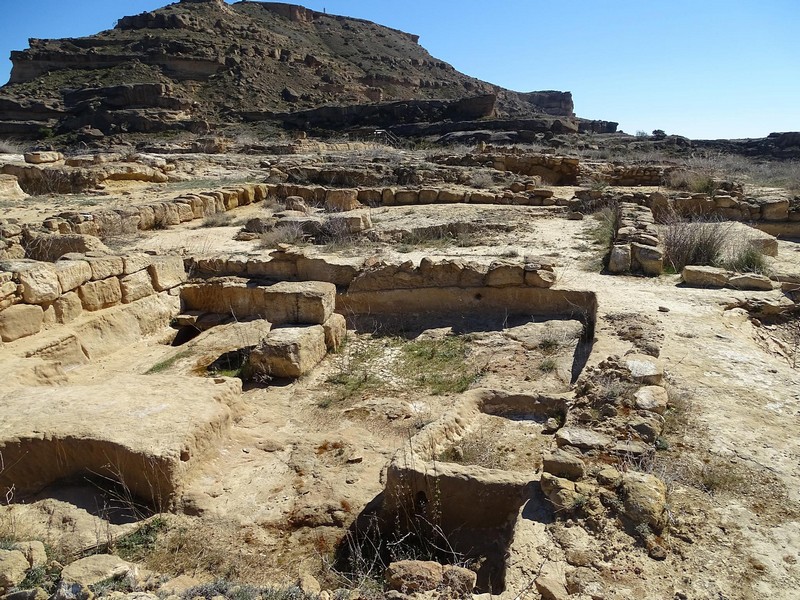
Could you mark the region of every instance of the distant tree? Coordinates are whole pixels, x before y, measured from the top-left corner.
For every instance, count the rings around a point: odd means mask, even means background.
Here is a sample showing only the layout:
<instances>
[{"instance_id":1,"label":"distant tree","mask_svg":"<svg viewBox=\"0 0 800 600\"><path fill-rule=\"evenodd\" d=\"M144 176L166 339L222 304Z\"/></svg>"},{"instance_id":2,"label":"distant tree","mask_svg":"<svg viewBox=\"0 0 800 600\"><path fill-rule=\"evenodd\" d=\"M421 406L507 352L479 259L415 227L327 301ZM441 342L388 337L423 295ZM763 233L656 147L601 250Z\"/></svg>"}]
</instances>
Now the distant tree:
<instances>
[{"instance_id":1,"label":"distant tree","mask_svg":"<svg viewBox=\"0 0 800 600\"><path fill-rule=\"evenodd\" d=\"M660 129L657 129L652 131L652 135L655 139L659 140L663 139L667 137L667 135L665 131Z\"/></svg>"},{"instance_id":2,"label":"distant tree","mask_svg":"<svg viewBox=\"0 0 800 600\"><path fill-rule=\"evenodd\" d=\"M643 130L637 130L635 134L636 137L639 138L644 138L648 137L647 132Z\"/></svg>"}]
</instances>

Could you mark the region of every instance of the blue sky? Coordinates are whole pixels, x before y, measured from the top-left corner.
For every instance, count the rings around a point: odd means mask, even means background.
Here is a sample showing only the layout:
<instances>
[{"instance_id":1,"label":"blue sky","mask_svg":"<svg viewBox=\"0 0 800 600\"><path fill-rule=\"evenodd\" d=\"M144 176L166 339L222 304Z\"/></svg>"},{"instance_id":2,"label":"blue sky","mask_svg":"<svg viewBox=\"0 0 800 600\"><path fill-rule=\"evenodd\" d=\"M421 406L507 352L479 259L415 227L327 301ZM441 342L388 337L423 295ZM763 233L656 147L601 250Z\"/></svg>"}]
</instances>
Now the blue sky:
<instances>
[{"instance_id":1,"label":"blue sky","mask_svg":"<svg viewBox=\"0 0 800 600\"><path fill-rule=\"evenodd\" d=\"M534 0L502 0L492 3L481 0L405 0L401 2L354 0L307 0L303 5L316 10L362 18L421 35L420 43L435 56L449 62L462 72L519 91L552 89L572 91L578 116L618 121L625 131L662 129L695 138L762 137L774 131L800 131L800 0L575 0L562 2ZM112 27L119 17L157 8L166 2L157 0L23 0L4 0L0 25L0 80L7 81L10 70L9 51L27 48L27 38L69 37L87 35Z\"/></svg>"}]
</instances>

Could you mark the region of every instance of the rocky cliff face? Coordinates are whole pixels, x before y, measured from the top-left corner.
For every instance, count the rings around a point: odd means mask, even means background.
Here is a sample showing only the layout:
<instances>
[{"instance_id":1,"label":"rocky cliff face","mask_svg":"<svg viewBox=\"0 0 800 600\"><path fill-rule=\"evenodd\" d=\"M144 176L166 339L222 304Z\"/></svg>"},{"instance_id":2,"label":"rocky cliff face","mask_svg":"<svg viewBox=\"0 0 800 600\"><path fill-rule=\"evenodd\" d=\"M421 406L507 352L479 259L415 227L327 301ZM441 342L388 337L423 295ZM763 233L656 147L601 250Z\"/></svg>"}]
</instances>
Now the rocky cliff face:
<instances>
[{"instance_id":1,"label":"rocky cliff face","mask_svg":"<svg viewBox=\"0 0 800 600\"><path fill-rule=\"evenodd\" d=\"M182 0L161 9L120 19L115 28L86 38L51 40L31 39L29 49L12 53L13 69L10 82L0 90L0 134L34 134L44 130L69 131L88 126L104 133L154 131L173 129L201 130L213 124L259 114L306 112L326 107L436 100L458 102L482 97L471 104L485 108L471 118L490 116L522 118L540 114L574 117L570 92L535 92L519 95L463 74L432 56L418 44L418 36L357 19L319 13L296 5L248 1L229 5L221 0ZM491 97L498 99L487 110L485 99ZM413 114L407 114L399 122L413 122Z\"/></svg>"}]
</instances>

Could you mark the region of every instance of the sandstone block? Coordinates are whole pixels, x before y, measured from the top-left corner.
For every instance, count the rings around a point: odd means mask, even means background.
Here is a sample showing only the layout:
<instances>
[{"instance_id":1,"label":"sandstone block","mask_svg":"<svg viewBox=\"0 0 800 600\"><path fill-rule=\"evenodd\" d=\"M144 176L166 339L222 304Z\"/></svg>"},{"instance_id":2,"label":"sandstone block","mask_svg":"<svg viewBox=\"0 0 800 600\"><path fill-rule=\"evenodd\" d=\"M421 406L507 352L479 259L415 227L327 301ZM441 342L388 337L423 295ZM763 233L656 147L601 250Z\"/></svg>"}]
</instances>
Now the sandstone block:
<instances>
[{"instance_id":1,"label":"sandstone block","mask_svg":"<svg viewBox=\"0 0 800 600\"><path fill-rule=\"evenodd\" d=\"M28 196L20 187L16 176L8 174L0 174L0 198L8 200L21 200L27 198Z\"/></svg>"},{"instance_id":2,"label":"sandstone block","mask_svg":"<svg viewBox=\"0 0 800 600\"><path fill-rule=\"evenodd\" d=\"M151 255L140 253L123 256L123 275L129 275L148 268L152 262L153 258Z\"/></svg>"},{"instance_id":3,"label":"sandstone block","mask_svg":"<svg viewBox=\"0 0 800 600\"><path fill-rule=\"evenodd\" d=\"M557 276L552 270L540 269L528 269L526 266L525 275L525 284L530 286L542 288L551 288L556 282Z\"/></svg>"},{"instance_id":4,"label":"sandstone block","mask_svg":"<svg viewBox=\"0 0 800 600\"><path fill-rule=\"evenodd\" d=\"M194 219L194 213L191 205L186 203L180 202L174 202L173 204L177 211L179 222L188 222Z\"/></svg>"},{"instance_id":5,"label":"sandstone block","mask_svg":"<svg viewBox=\"0 0 800 600\"><path fill-rule=\"evenodd\" d=\"M761 213L762 219L769 221L784 221L788 220L789 206L790 204L788 199L771 199L761 206Z\"/></svg>"},{"instance_id":6,"label":"sandstone block","mask_svg":"<svg viewBox=\"0 0 800 600\"><path fill-rule=\"evenodd\" d=\"M18 550L0 550L0 591L6 591L11 588L15 587L23 581L30 567L29 563L25 555Z\"/></svg>"},{"instance_id":7,"label":"sandstone block","mask_svg":"<svg viewBox=\"0 0 800 600\"><path fill-rule=\"evenodd\" d=\"M632 471L623 474L622 489L623 499L626 515L635 523L643 523L649 525L655 532L660 532L666 523L666 489L664 483L654 475Z\"/></svg>"},{"instance_id":8,"label":"sandstone block","mask_svg":"<svg viewBox=\"0 0 800 600\"><path fill-rule=\"evenodd\" d=\"M493 261L489 267L485 280L487 286L492 287L521 286L525 281L526 274L523 265L502 261Z\"/></svg>"},{"instance_id":9,"label":"sandstone block","mask_svg":"<svg viewBox=\"0 0 800 600\"><path fill-rule=\"evenodd\" d=\"M418 196L418 200L419 204L431 204L436 203L439 195L439 191L435 189L429 188L424 188L419 191Z\"/></svg>"},{"instance_id":10,"label":"sandstone block","mask_svg":"<svg viewBox=\"0 0 800 600\"><path fill-rule=\"evenodd\" d=\"M43 304L52 302L60 296L61 290L58 277L54 268L48 264L39 264L30 269L23 270L18 273L19 282L22 289L22 295L25 302L31 304Z\"/></svg>"},{"instance_id":11,"label":"sandstone block","mask_svg":"<svg viewBox=\"0 0 800 600\"><path fill-rule=\"evenodd\" d=\"M129 275L125 276L120 279L120 286L122 297L122 303L127 304L151 295L155 293L149 272L146 270L142 270Z\"/></svg>"},{"instance_id":12,"label":"sandstone block","mask_svg":"<svg viewBox=\"0 0 800 600\"><path fill-rule=\"evenodd\" d=\"M588 429L573 427L564 427L557 432L555 437L558 446L572 446L584 450L597 449L601 449L611 445L612 439L605 434Z\"/></svg>"},{"instance_id":13,"label":"sandstone block","mask_svg":"<svg viewBox=\"0 0 800 600\"><path fill-rule=\"evenodd\" d=\"M465 192L461 192L449 190L440 190L438 196L438 203L461 203L465 201Z\"/></svg>"},{"instance_id":14,"label":"sandstone block","mask_svg":"<svg viewBox=\"0 0 800 600\"><path fill-rule=\"evenodd\" d=\"M100 256L88 254L84 258L90 265L92 273L92 280L96 281L118 276L122 274L124 270L124 262L122 257L110 255Z\"/></svg>"},{"instance_id":15,"label":"sandstone block","mask_svg":"<svg viewBox=\"0 0 800 600\"><path fill-rule=\"evenodd\" d=\"M152 263L148 268L154 289L159 292L168 290L178 286L185 282L187 278L183 260L180 256L163 256L159 257L153 257Z\"/></svg>"},{"instance_id":16,"label":"sandstone block","mask_svg":"<svg viewBox=\"0 0 800 600\"><path fill-rule=\"evenodd\" d=\"M326 355L327 351L324 328L320 325L313 325L304 327L291 327L272 330L266 340L253 349L250 355L249 362L253 374L281 378L297 378L311 371Z\"/></svg>"},{"instance_id":17,"label":"sandstone block","mask_svg":"<svg viewBox=\"0 0 800 600\"><path fill-rule=\"evenodd\" d=\"M358 192L354 189L329 189L326 193L326 207L329 211L338 212L344 212L356 209L362 207L358 200Z\"/></svg>"},{"instance_id":18,"label":"sandstone block","mask_svg":"<svg viewBox=\"0 0 800 600\"><path fill-rule=\"evenodd\" d=\"M608 269L610 273L623 273L631 271L632 257L631 248L629 244L613 245L609 258Z\"/></svg>"},{"instance_id":19,"label":"sandstone block","mask_svg":"<svg viewBox=\"0 0 800 600\"><path fill-rule=\"evenodd\" d=\"M76 561L66 566L63 570L61 576L64 582L81 584L88 586L110 579L119 579L125 576L130 572L132 565L117 556L105 554L96 554Z\"/></svg>"},{"instance_id":20,"label":"sandstone block","mask_svg":"<svg viewBox=\"0 0 800 600\"><path fill-rule=\"evenodd\" d=\"M659 414L663 414L667 408L668 400L668 396L666 391L663 387L657 386L646 386L639 389L635 394L635 404L637 409L653 412Z\"/></svg>"},{"instance_id":21,"label":"sandstone block","mask_svg":"<svg viewBox=\"0 0 800 600\"><path fill-rule=\"evenodd\" d=\"M328 351L337 352L345 340L347 333L347 325L345 317L337 313L333 313L328 320L323 323L325 335L325 341Z\"/></svg>"},{"instance_id":22,"label":"sandstone block","mask_svg":"<svg viewBox=\"0 0 800 600\"><path fill-rule=\"evenodd\" d=\"M58 162L64 159L63 155L59 152L51 151L36 151L32 152L28 152L24 154L24 159L26 163L33 164L45 164Z\"/></svg>"},{"instance_id":23,"label":"sandstone block","mask_svg":"<svg viewBox=\"0 0 800 600\"><path fill-rule=\"evenodd\" d=\"M391 206L395 205L395 188L385 188L382 192L382 204L385 206Z\"/></svg>"},{"instance_id":24,"label":"sandstone block","mask_svg":"<svg viewBox=\"0 0 800 600\"><path fill-rule=\"evenodd\" d=\"M42 307L38 305L17 304L0 311L0 337L5 342L11 342L21 338L33 335L40 331L44 320L44 311Z\"/></svg>"},{"instance_id":25,"label":"sandstone block","mask_svg":"<svg viewBox=\"0 0 800 600\"><path fill-rule=\"evenodd\" d=\"M495 194L487 192L472 192L470 198L469 202L475 204L496 204L496 198Z\"/></svg>"},{"instance_id":26,"label":"sandstone block","mask_svg":"<svg viewBox=\"0 0 800 600\"><path fill-rule=\"evenodd\" d=\"M634 242L630 244L632 256L632 264L638 264L644 274L652 276L659 276L663 271L663 251L659 248Z\"/></svg>"},{"instance_id":27,"label":"sandstone block","mask_svg":"<svg viewBox=\"0 0 800 600\"><path fill-rule=\"evenodd\" d=\"M122 294L120 284L120 280L116 277L110 277L110 278L98 281L90 281L78 288L78 292L84 309L88 311L97 311L118 304L122 298Z\"/></svg>"},{"instance_id":28,"label":"sandstone block","mask_svg":"<svg viewBox=\"0 0 800 600\"><path fill-rule=\"evenodd\" d=\"M584 476L585 472L585 464L583 460L574 454L565 451L560 449L557 449L543 457L543 471L558 477L573 480L577 480Z\"/></svg>"},{"instance_id":29,"label":"sandstone block","mask_svg":"<svg viewBox=\"0 0 800 600\"><path fill-rule=\"evenodd\" d=\"M9 296L16 294L18 290L18 286L15 282L11 281L6 281L0 284L0 299L3 299Z\"/></svg>"},{"instance_id":30,"label":"sandstone block","mask_svg":"<svg viewBox=\"0 0 800 600\"><path fill-rule=\"evenodd\" d=\"M728 281L728 286L735 288L733 289L763 291L771 291L773 287L772 281L767 276L753 273L749 273L743 274L732 275Z\"/></svg>"},{"instance_id":31,"label":"sandstone block","mask_svg":"<svg viewBox=\"0 0 800 600\"><path fill-rule=\"evenodd\" d=\"M82 314L83 308L79 293L72 291L64 294L52 304L55 314L56 322L64 324L71 322Z\"/></svg>"},{"instance_id":32,"label":"sandstone block","mask_svg":"<svg viewBox=\"0 0 800 600\"><path fill-rule=\"evenodd\" d=\"M690 266L683 267L682 276L683 282L688 285L698 287L721 288L727 285L730 274L726 271L717 267L701 266Z\"/></svg>"},{"instance_id":33,"label":"sandstone block","mask_svg":"<svg viewBox=\"0 0 800 600\"><path fill-rule=\"evenodd\" d=\"M621 364L629 370L633 379L638 382L648 385L659 385L663 382L664 372L661 363L656 358L646 355L634 354L630 354L622 357Z\"/></svg>"},{"instance_id":34,"label":"sandstone block","mask_svg":"<svg viewBox=\"0 0 800 600\"><path fill-rule=\"evenodd\" d=\"M410 205L419 203L419 195L418 191L414 190L397 190L394 195L394 201L396 205Z\"/></svg>"},{"instance_id":35,"label":"sandstone block","mask_svg":"<svg viewBox=\"0 0 800 600\"><path fill-rule=\"evenodd\" d=\"M357 198L360 203L369 206L379 206L382 202L382 190L378 189L362 188L364 189L359 189Z\"/></svg>"},{"instance_id":36,"label":"sandstone block","mask_svg":"<svg viewBox=\"0 0 800 600\"><path fill-rule=\"evenodd\" d=\"M283 282L262 288L264 293L266 312L266 318L274 324L323 324L330 318L335 307L336 287L332 283L318 282Z\"/></svg>"},{"instance_id":37,"label":"sandstone block","mask_svg":"<svg viewBox=\"0 0 800 600\"><path fill-rule=\"evenodd\" d=\"M40 541L31 541L27 542L20 542L16 543L12 546L12 550L18 550L24 554L31 568L36 568L45 566L47 563L47 556L44 544Z\"/></svg>"},{"instance_id":38,"label":"sandstone block","mask_svg":"<svg viewBox=\"0 0 800 600\"><path fill-rule=\"evenodd\" d=\"M64 260L54 263L54 267L62 292L67 292L75 289L90 280L92 276L92 272L90 264L86 261L80 260Z\"/></svg>"},{"instance_id":39,"label":"sandstone block","mask_svg":"<svg viewBox=\"0 0 800 600\"><path fill-rule=\"evenodd\" d=\"M385 581L389 588L405 594L432 591L440 587L443 581L443 568L441 564L431 561L404 560L391 563L385 573Z\"/></svg>"},{"instance_id":40,"label":"sandstone block","mask_svg":"<svg viewBox=\"0 0 800 600\"><path fill-rule=\"evenodd\" d=\"M469 569L452 565L443 565L443 585L451 589L457 598L466 598L471 596L477 583L477 573Z\"/></svg>"}]
</instances>

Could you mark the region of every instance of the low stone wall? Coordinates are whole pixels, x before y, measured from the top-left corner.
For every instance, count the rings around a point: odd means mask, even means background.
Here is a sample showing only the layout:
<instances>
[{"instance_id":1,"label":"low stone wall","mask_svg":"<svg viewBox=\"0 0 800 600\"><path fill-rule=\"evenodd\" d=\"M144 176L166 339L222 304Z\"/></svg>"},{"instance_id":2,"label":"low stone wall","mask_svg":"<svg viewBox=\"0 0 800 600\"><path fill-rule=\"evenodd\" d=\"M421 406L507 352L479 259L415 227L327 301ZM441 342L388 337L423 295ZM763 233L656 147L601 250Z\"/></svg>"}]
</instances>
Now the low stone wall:
<instances>
[{"instance_id":1,"label":"low stone wall","mask_svg":"<svg viewBox=\"0 0 800 600\"><path fill-rule=\"evenodd\" d=\"M68 254L54 264L24 259L0 261L0 337L3 342L10 342L39 333L42 329L52 325L69 323L86 311L92 312L122 304L128 304L159 293L171 290L187 280L183 260L180 256L158 256L144 255L116 256L90 253L86 255Z\"/></svg>"},{"instance_id":2,"label":"low stone wall","mask_svg":"<svg viewBox=\"0 0 800 600\"><path fill-rule=\"evenodd\" d=\"M196 194L186 194L169 201L153 203L130 207L84 211L70 211L45 219L42 225L45 231L64 234L87 234L102 238L133 233L139 230L152 230L203 218L263 200L267 197L267 184L248 184L232 188L228 188Z\"/></svg>"},{"instance_id":3,"label":"low stone wall","mask_svg":"<svg viewBox=\"0 0 800 600\"><path fill-rule=\"evenodd\" d=\"M190 258L187 262L189 270L199 276L233 276L294 281L322 281L335 284L340 289L345 288L351 293L369 291L447 287L479 288L484 287L522 287L551 288L557 280L553 261L543 257L528 257L521 261L497 260L487 265L458 259L443 259L423 258L417 266L411 261L395 263L381 261L369 263L363 258L349 258L334 259L309 257L302 250L287 248L272 252L267 260L240 255Z\"/></svg>"},{"instance_id":4,"label":"low stone wall","mask_svg":"<svg viewBox=\"0 0 800 600\"><path fill-rule=\"evenodd\" d=\"M23 231L22 227L16 223L6 219L0 219L0 260L25 258L25 249L22 243L23 239L22 235Z\"/></svg>"},{"instance_id":5,"label":"low stone wall","mask_svg":"<svg viewBox=\"0 0 800 600\"><path fill-rule=\"evenodd\" d=\"M488 167L498 170L511 172L516 174L541 177L545 183L553 185L574 185L580 173L580 159L573 157L559 156L551 154L527 153L518 148L506 149L502 151L491 147L487 147L482 151L477 153L458 156L439 156L431 159L440 164L455 166Z\"/></svg>"},{"instance_id":6,"label":"low stone wall","mask_svg":"<svg viewBox=\"0 0 800 600\"><path fill-rule=\"evenodd\" d=\"M581 165L581 175L585 175L595 180L614 186L623 186L627 187L640 186L659 186L664 184L672 172L679 170L679 167L663 165L637 165L596 162Z\"/></svg>"},{"instance_id":7,"label":"low stone wall","mask_svg":"<svg viewBox=\"0 0 800 600\"><path fill-rule=\"evenodd\" d=\"M663 250L660 242L659 233L649 208L632 203L624 202L620 204L617 227L609 258L608 269L611 273L637 272L652 276L659 276L663 270Z\"/></svg>"},{"instance_id":8,"label":"low stone wall","mask_svg":"<svg viewBox=\"0 0 800 600\"><path fill-rule=\"evenodd\" d=\"M129 207L123 207L86 211L70 211L45 219L41 225L45 232L57 234L82 234L105 238L172 226L222 213L272 197L281 200L296 195L311 204L326 205L331 211L352 210L365 206L400 206L405 205L467 203L509 205L552 206L558 204L552 191L532 186L517 187L499 192L470 190L466 188L411 188L395 187L342 189L288 184L271 184L255 183L205 192L182 195L172 200ZM347 199L346 205L330 201L333 196Z\"/></svg>"},{"instance_id":9,"label":"low stone wall","mask_svg":"<svg viewBox=\"0 0 800 600\"><path fill-rule=\"evenodd\" d=\"M728 193L716 193L712 195L699 193L681 192L657 198L657 203L653 205L654 212L656 208L671 209L681 216L701 216L716 217L725 220L762 222L769 223L791 222L796 223L800 222L800 197L770 197L760 198L746 197Z\"/></svg>"}]
</instances>

